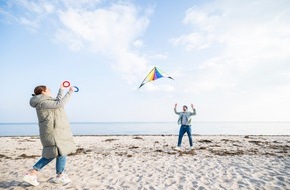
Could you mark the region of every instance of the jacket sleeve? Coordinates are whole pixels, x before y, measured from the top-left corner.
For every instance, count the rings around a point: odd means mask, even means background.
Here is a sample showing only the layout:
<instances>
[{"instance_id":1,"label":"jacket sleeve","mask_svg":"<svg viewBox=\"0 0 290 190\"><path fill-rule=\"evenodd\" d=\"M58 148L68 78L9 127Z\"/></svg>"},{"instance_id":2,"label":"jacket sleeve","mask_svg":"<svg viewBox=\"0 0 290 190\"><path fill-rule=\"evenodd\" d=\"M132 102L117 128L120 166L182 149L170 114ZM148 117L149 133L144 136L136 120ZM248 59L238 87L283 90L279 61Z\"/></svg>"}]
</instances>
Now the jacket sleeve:
<instances>
[{"instance_id":1,"label":"jacket sleeve","mask_svg":"<svg viewBox=\"0 0 290 190\"><path fill-rule=\"evenodd\" d=\"M196 115L196 109L193 109L193 112L190 112L190 115Z\"/></svg>"},{"instance_id":2,"label":"jacket sleeve","mask_svg":"<svg viewBox=\"0 0 290 190\"><path fill-rule=\"evenodd\" d=\"M58 99L54 99L48 100L41 102L41 103L40 107L46 109L57 109L63 107L67 103L70 98L72 94L72 92L70 91L68 91L63 98ZM60 90L60 93L57 95L59 96L59 94L61 95L62 95L63 90Z\"/></svg>"},{"instance_id":3,"label":"jacket sleeve","mask_svg":"<svg viewBox=\"0 0 290 190\"><path fill-rule=\"evenodd\" d=\"M174 112L178 115L180 115L180 112L178 112L177 113L176 108L174 108Z\"/></svg>"},{"instance_id":4,"label":"jacket sleeve","mask_svg":"<svg viewBox=\"0 0 290 190\"><path fill-rule=\"evenodd\" d=\"M63 96L64 89L63 91L63 89L59 89L56 99L56 100L60 100Z\"/></svg>"}]
</instances>

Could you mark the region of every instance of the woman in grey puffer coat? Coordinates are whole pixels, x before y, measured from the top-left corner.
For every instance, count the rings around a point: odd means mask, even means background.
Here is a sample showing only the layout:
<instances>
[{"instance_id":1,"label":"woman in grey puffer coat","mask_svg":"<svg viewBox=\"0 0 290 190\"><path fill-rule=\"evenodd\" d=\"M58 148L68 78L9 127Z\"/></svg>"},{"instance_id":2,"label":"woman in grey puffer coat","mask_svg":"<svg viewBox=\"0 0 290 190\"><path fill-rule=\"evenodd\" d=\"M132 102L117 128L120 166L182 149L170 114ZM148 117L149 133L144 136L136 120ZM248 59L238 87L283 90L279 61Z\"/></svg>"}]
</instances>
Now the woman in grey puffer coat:
<instances>
[{"instance_id":1,"label":"woman in grey puffer coat","mask_svg":"<svg viewBox=\"0 0 290 190\"><path fill-rule=\"evenodd\" d=\"M76 147L73 138L69 123L64 110L64 106L68 101L74 91L74 87L70 87L69 91L63 96L64 92L64 87L65 86L61 85L57 96L54 100L51 96L50 89L45 86L37 86L34 90L33 96L30 100L30 105L36 109L39 125L40 140L43 146L42 157L24 177L23 180L35 186L39 184L37 180L36 173L49 163L56 157L56 178L51 181L64 184L72 181L64 173L65 166L66 162L66 156L76 150Z\"/></svg>"}]
</instances>

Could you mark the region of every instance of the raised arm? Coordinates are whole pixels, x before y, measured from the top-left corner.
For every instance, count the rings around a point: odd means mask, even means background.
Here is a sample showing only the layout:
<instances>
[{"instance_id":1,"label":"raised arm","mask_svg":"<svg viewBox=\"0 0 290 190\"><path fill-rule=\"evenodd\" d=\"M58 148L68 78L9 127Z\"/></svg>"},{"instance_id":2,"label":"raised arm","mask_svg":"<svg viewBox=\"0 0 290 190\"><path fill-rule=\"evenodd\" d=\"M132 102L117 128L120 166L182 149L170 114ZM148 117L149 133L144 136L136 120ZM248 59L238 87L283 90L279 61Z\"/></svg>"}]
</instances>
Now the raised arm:
<instances>
[{"instance_id":1,"label":"raised arm","mask_svg":"<svg viewBox=\"0 0 290 190\"><path fill-rule=\"evenodd\" d=\"M196 115L196 111L193 105L194 104L191 104L192 111L191 113L190 111L191 115Z\"/></svg>"},{"instance_id":2,"label":"raised arm","mask_svg":"<svg viewBox=\"0 0 290 190\"><path fill-rule=\"evenodd\" d=\"M74 91L74 88L72 87L70 87L69 91L66 93L64 97L62 97L62 96L64 89L59 88L58 98L53 100L47 100L41 103L41 108L48 109L55 109L59 108L64 107L65 104L67 103L71 96Z\"/></svg>"},{"instance_id":3,"label":"raised arm","mask_svg":"<svg viewBox=\"0 0 290 190\"><path fill-rule=\"evenodd\" d=\"M65 82L63 81L60 86L58 93L56 97L57 100L60 100L63 96L63 91L65 88L63 84Z\"/></svg>"},{"instance_id":4,"label":"raised arm","mask_svg":"<svg viewBox=\"0 0 290 190\"><path fill-rule=\"evenodd\" d=\"M179 115L180 113L181 112L177 112L177 103L175 103L174 108L174 112Z\"/></svg>"}]
</instances>

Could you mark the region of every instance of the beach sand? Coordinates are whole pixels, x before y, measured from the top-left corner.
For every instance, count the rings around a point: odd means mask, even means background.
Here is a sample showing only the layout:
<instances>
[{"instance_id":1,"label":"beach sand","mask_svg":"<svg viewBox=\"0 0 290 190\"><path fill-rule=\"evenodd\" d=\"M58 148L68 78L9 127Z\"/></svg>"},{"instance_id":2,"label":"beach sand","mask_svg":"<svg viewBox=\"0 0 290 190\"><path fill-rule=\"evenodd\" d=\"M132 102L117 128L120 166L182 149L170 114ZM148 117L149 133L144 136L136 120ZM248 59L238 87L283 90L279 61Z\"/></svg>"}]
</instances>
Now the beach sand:
<instances>
[{"instance_id":1,"label":"beach sand","mask_svg":"<svg viewBox=\"0 0 290 190\"><path fill-rule=\"evenodd\" d=\"M33 187L22 181L22 177L36 162L40 158L42 147L38 137L0 137L0 188L7 189L116 189L149 189L170 189L174 190L179 189L249 189L270 189L281 190L290 189L290 136L193 136L195 143L195 150L188 150L188 138L184 135L183 142L184 151L174 151L177 141L177 136L75 136L78 149L76 153L68 157L66 172L73 182L65 185L57 185L50 182L55 175L55 160L38 173L39 186Z\"/></svg>"}]
</instances>

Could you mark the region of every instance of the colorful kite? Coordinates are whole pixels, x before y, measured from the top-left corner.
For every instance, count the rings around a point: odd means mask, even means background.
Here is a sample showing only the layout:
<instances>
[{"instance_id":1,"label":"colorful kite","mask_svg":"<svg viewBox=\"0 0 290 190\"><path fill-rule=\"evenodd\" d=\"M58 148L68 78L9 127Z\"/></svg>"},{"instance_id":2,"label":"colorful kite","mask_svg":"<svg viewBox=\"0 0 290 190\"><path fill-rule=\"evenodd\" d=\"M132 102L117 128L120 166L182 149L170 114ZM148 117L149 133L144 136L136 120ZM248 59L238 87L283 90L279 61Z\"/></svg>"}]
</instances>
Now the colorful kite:
<instances>
[{"instance_id":1,"label":"colorful kite","mask_svg":"<svg viewBox=\"0 0 290 190\"><path fill-rule=\"evenodd\" d=\"M139 87L139 89L145 84L148 82L150 82L156 80L160 78L165 77L169 78L173 80L173 78L169 76L156 67L154 67L149 73L143 81L142 83Z\"/></svg>"}]
</instances>

